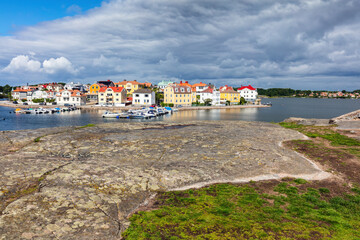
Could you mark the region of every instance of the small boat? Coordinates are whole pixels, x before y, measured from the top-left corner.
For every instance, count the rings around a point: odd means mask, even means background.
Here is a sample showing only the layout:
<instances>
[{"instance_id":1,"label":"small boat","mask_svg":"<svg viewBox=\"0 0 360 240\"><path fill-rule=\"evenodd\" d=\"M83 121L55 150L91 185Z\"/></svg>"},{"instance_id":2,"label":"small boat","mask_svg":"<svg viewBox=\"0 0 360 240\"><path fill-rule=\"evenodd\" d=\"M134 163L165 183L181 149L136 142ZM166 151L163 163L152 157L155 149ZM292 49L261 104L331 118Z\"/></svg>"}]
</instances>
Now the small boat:
<instances>
[{"instance_id":1,"label":"small boat","mask_svg":"<svg viewBox=\"0 0 360 240\"><path fill-rule=\"evenodd\" d=\"M20 108L18 108L14 110L14 113L24 113L24 110Z\"/></svg>"},{"instance_id":2,"label":"small boat","mask_svg":"<svg viewBox=\"0 0 360 240\"><path fill-rule=\"evenodd\" d=\"M104 118L116 118L121 114L119 113L115 113L106 111L102 116Z\"/></svg>"},{"instance_id":3,"label":"small boat","mask_svg":"<svg viewBox=\"0 0 360 240\"><path fill-rule=\"evenodd\" d=\"M170 107L166 107L164 108L166 111L166 113L172 113L172 108Z\"/></svg>"},{"instance_id":4,"label":"small boat","mask_svg":"<svg viewBox=\"0 0 360 240\"><path fill-rule=\"evenodd\" d=\"M272 103L265 103L262 105L268 106L272 106Z\"/></svg>"},{"instance_id":5,"label":"small boat","mask_svg":"<svg viewBox=\"0 0 360 240\"><path fill-rule=\"evenodd\" d=\"M157 116L157 112L155 110L151 109L146 111L145 112L145 116L149 117L150 118L156 117Z\"/></svg>"}]
</instances>

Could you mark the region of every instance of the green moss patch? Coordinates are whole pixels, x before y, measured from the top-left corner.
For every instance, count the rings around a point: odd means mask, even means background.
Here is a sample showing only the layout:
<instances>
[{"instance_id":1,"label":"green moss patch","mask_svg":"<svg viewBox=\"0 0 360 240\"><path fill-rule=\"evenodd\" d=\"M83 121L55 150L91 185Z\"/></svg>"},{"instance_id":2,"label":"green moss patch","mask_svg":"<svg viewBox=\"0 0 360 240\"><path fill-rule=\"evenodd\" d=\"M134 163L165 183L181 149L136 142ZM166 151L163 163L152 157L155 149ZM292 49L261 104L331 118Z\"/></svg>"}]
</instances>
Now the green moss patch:
<instances>
[{"instance_id":1,"label":"green moss patch","mask_svg":"<svg viewBox=\"0 0 360 240\"><path fill-rule=\"evenodd\" d=\"M323 188L319 189L308 187L304 190L298 189L298 183L291 181L280 183L272 188L272 193L265 193L264 189L259 189L248 185L238 186L230 184L220 184L196 190L162 193L158 196L156 204L157 209L149 212L139 212L130 217L131 225L123 234L124 239L353 239L360 238L360 193L356 193L328 198L324 197L331 190ZM300 186L306 186L306 182L302 181Z\"/></svg>"}]
</instances>

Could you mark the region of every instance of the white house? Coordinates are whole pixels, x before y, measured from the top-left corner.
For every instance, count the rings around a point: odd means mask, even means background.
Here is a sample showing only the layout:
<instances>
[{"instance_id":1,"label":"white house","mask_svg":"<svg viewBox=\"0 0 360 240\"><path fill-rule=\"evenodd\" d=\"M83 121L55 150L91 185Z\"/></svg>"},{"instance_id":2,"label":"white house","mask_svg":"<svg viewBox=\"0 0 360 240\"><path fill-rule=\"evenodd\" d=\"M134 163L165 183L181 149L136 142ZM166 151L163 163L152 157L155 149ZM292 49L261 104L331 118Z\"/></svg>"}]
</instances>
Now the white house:
<instances>
[{"instance_id":1,"label":"white house","mask_svg":"<svg viewBox=\"0 0 360 240\"><path fill-rule=\"evenodd\" d=\"M255 101L257 98L258 94L257 90L250 85L247 86L243 86L236 91L240 93L240 97L242 97L247 101L255 102Z\"/></svg>"},{"instance_id":2,"label":"white house","mask_svg":"<svg viewBox=\"0 0 360 240\"><path fill-rule=\"evenodd\" d=\"M64 87L65 90L78 90L84 92L85 92L85 86L79 82L78 83L70 82L71 83L67 83Z\"/></svg>"},{"instance_id":3,"label":"white house","mask_svg":"<svg viewBox=\"0 0 360 240\"><path fill-rule=\"evenodd\" d=\"M86 95L78 90L63 90L56 95L56 101L58 105L60 105L69 104L78 106L81 105L85 105L86 103Z\"/></svg>"},{"instance_id":4,"label":"white house","mask_svg":"<svg viewBox=\"0 0 360 240\"><path fill-rule=\"evenodd\" d=\"M200 98L199 101L200 103L204 103L206 99L211 99L211 105L215 106L216 105L220 105L220 92L215 89L217 88L210 88L210 87L204 90L199 93Z\"/></svg>"},{"instance_id":5,"label":"white house","mask_svg":"<svg viewBox=\"0 0 360 240\"><path fill-rule=\"evenodd\" d=\"M52 91L51 91L35 90L37 91L29 92L28 93L27 100L30 101L32 101L34 99L55 99L56 97L56 93Z\"/></svg>"},{"instance_id":6,"label":"white house","mask_svg":"<svg viewBox=\"0 0 360 240\"><path fill-rule=\"evenodd\" d=\"M49 83L46 87L47 90L58 92L63 89L63 85L55 83Z\"/></svg>"},{"instance_id":7,"label":"white house","mask_svg":"<svg viewBox=\"0 0 360 240\"><path fill-rule=\"evenodd\" d=\"M149 89L137 89L139 90L135 90L132 95L132 104L135 105L140 105L149 106L155 104L155 92L154 92Z\"/></svg>"},{"instance_id":8,"label":"white house","mask_svg":"<svg viewBox=\"0 0 360 240\"><path fill-rule=\"evenodd\" d=\"M17 89L11 91L11 95L14 100L16 100L27 99L28 93L31 94L32 90L28 89L17 88Z\"/></svg>"}]
</instances>

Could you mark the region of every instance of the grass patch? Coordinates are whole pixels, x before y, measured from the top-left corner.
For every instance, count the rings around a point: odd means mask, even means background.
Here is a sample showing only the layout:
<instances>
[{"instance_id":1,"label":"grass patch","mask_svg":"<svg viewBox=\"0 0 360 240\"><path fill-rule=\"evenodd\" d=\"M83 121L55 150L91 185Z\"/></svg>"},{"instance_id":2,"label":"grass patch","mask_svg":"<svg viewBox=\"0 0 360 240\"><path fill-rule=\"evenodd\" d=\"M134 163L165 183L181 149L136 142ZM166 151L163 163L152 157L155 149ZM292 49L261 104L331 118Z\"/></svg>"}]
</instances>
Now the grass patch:
<instances>
[{"instance_id":1,"label":"grass patch","mask_svg":"<svg viewBox=\"0 0 360 240\"><path fill-rule=\"evenodd\" d=\"M294 129L300 132L311 138L315 138L319 137L328 140L334 146L360 146L360 141L340 134L331 129L331 127L311 126L307 126L295 123L281 122L279 125L286 128Z\"/></svg>"},{"instance_id":2,"label":"grass patch","mask_svg":"<svg viewBox=\"0 0 360 240\"><path fill-rule=\"evenodd\" d=\"M88 125L81 126L75 129L80 129L84 128L93 127L96 125L94 124L86 124Z\"/></svg>"},{"instance_id":3,"label":"grass patch","mask_svg":"<svg viewBox=\"0 0 360 240\"><path fill-rule=\"evenodd\" d=\"M40 142L40 141L42 137L38 137L34 139L34 142Z\"/></svg>"},{"instance_id":4,"label":"grass patch","mask_svg":"<svg viewBox=\"0 0 360 240\"><path fill-rule=\"evenodd\" d=\"M157 198L157 210L136 213L130 219L132 225L121 235L126 239L331 239L355 239L360 238L360 193L355 191L353 195L338 196L326 199L324 195L328 194L328 190L307 187L302 190L297 189L294 181L280 183L273 188L273 194L268 194L247 185L239 186L228 184L220 184L201 189L175 192L161 193ZM299 179L303 187L307 184Z\"/></svg>"}]
</instances>

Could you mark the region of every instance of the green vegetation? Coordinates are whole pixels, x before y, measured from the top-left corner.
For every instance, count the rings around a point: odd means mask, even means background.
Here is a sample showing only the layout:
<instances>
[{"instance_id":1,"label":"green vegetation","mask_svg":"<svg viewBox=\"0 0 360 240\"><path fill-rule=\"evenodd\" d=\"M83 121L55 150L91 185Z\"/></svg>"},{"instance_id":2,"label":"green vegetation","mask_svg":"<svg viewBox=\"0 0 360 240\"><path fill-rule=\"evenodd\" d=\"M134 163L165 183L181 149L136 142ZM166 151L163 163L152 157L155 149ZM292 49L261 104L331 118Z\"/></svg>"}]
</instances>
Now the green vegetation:
<instances>
[{"instance_id":1,"label":"green vegetation","mask_svg":"<svg viewBox=\"0 0 360 240\"><path fill-rule=\"evenodd\" d=\"M174 104L172 103L168 103L170 104L164 103L162 101L161 106L164 107L174 107Z\"/></svg>"},{"instance_id":2,"label":"green vegetation","mask_svg":"<svg viewBox=\"0 0 360 240\"><path fill-rule=\"evenodd\" d=\"M313 138L317 138L317 137L325 139L329 141L330 141L331 145L336 146L360 146L360 141L357 140L340 134L331 129L331 127L327 127L307 126L303 125L294 123L282 122L278 124L284 127L297 130L303 133L307 136Z\"/></svg>"},{"instance_id":3,"label":"green vegetation","mask_svg":"<svg viewBox=\"0 0 360 240\"><path fill-rule=\"evenodd\" d=\"M337 92L321 90L321 91L301 90L297 90L289 88L272 88L266 89L258 88L257 90L259 95L271 97L293 97L291 96L300 97L311 97L316 98L321 97L321 92L337 93ZM360 90L356 90L352 92L350 92L343 90L342 93L347 94L351 93L355 94L356 93ZM347 98L344 96L338 96L338 98ZM350 95L346 97L350 98Z\"/></svg>"},{"instance_id":4,"label":"green vegetation","mask_svg":"<svg viewBox=\"0 0 360 240\"><path fill-rule=\"evenodd\" d=\"M8 98L10 96L12 89L13 88L9 85L4 85L6 86L0 86L0 98Z\"/></svg>"},{"instance_id":5,"label":"green vegetation","mask_svg":"<svg viewBox=\"0 0 360 240\"><path fill-rule=\"evenodd\" d=\"M42 136L36 138L35 137L34 142L40 142L40 141L42 137Z\"/></svg>"},{"instance_id":6,"label":"green vegetation","mask_svg":"<svg viewBox=\"0 0 360 240\"><path fill-rule=\"evenodd\" d=\"M88 125L81 126L75 129L80 129L84 128L93 127L96 125L94 124L86 124Z\"/></svg>"},{"instance_id":7,"label":"green vegetation","mask_svg":"<svg viewBox=\"0 0 360 240\"><path fill-rule=\"evenodd\" d=\"M139 212L131 217L131 225L123 234L124 239L295 239L360 239L360 189L354 189L354 193L340 196L331 196L329 189L325 188L314 189L308 186L305 180L295 179L297 180L282 183L271 187L273 194L264 193L268 189L266 185L261 189L247 185L239 186L228 184L221 184L195 190L161 193L156 200L158 204L157 209L149 212ZM301 190L298 186L302 186Z\"/></svg>"}]
</instances>

